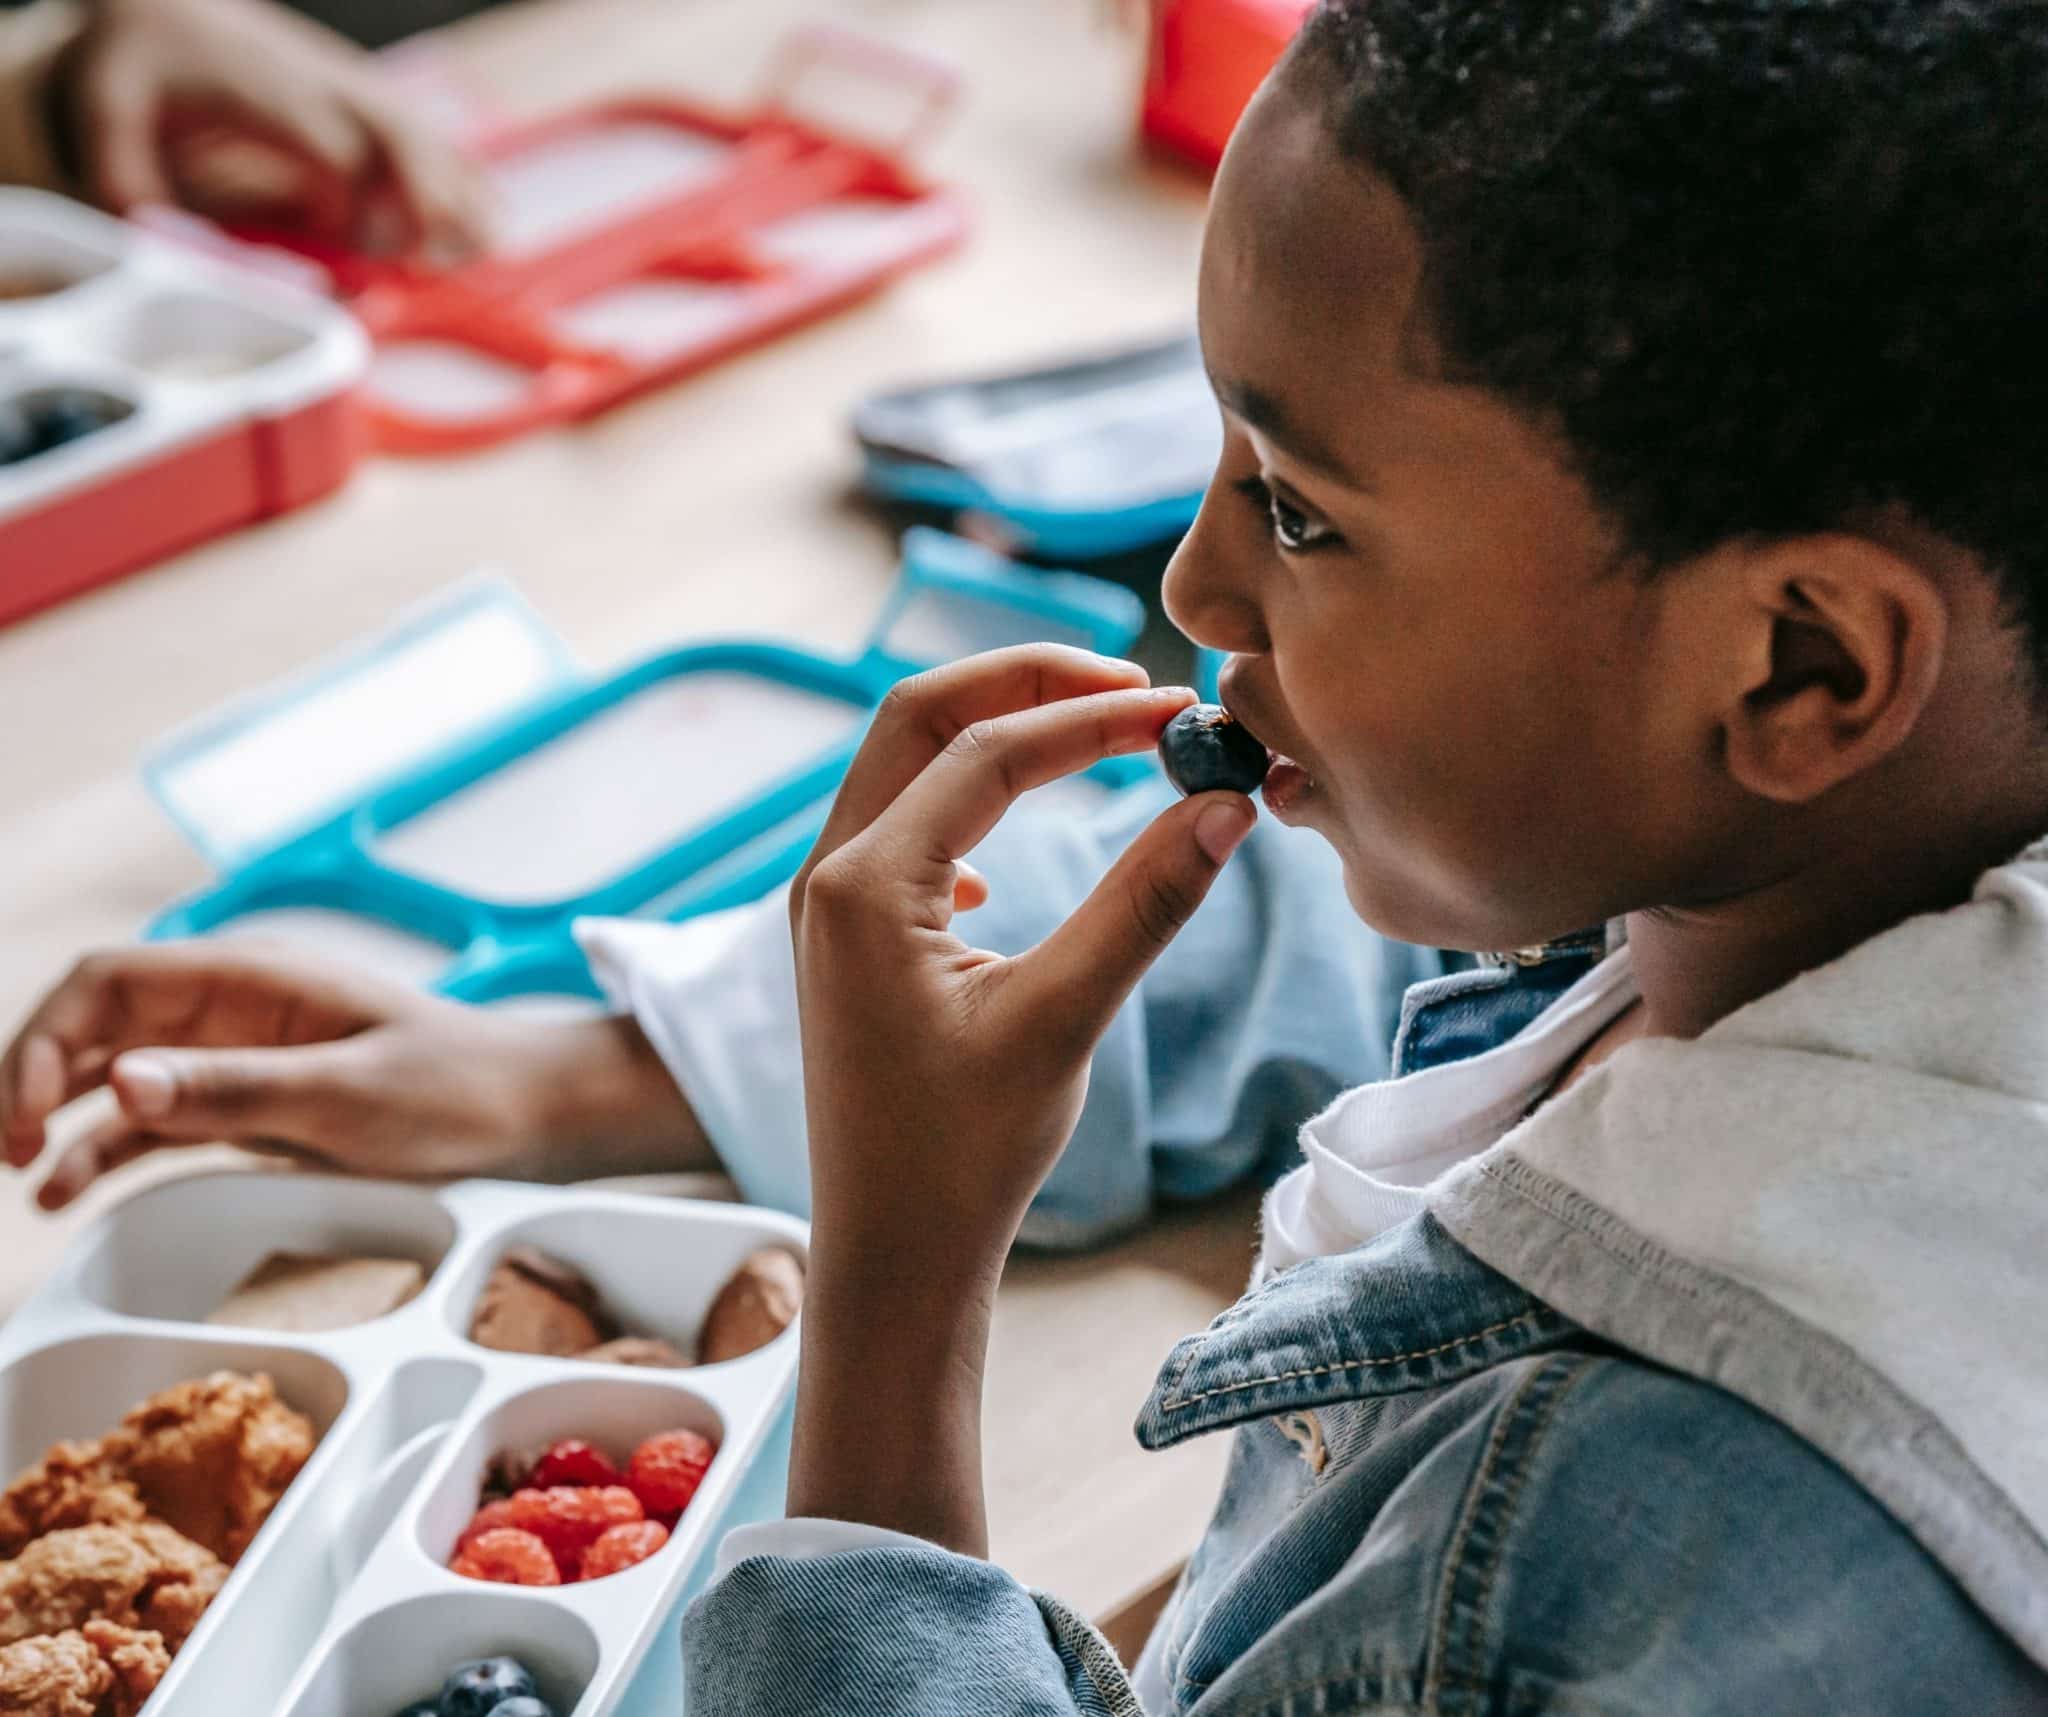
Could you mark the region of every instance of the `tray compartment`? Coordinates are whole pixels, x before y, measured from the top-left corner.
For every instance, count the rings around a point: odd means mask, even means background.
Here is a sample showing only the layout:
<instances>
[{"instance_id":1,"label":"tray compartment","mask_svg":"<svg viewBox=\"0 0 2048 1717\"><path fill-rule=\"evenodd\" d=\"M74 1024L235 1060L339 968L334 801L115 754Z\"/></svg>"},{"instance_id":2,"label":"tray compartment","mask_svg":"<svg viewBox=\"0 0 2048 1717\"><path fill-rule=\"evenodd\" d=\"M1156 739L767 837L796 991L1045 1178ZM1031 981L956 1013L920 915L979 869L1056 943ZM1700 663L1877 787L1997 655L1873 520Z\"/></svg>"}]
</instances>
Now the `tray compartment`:
<instances>
[{"instance_id":1,"label":"tray compartment","mask_svg":"<svg viewBox=\"0 0 2048 1717\"><path fill-rule=\"evenodd\" d=\"M679 272L645 275L614 284L555 308L547 316L552 335L579 347L612 353L635 364L662 363L737 333L756 312L760 286L745 279L697 277Z\"/></svg>"},{"instance_id":2,"label":"tray compartment","mask_svg":"<svg viewBox=\"0 0 2048 1717\"><path fill-rule=\"evenodd\" d=\"M443 335L423 334L380 343L370 367L365 389L385 409L422 422L461 423L498 418L529 406L545 372L539 364Z\"/></svg>"},{"instance_id":3,"label":"tray compartment","mask_svg":"<svg viewBox=\"0 0 2048 1717\"><path fill-rule=\"evenodd\" d=\"M397 1516L439 1445L432 1432L449 1426L482 1385L484 1369L462 1360L423 1357L398 1365L363 1413L326 1440L308 1471L279 1510L265 1544L245 1558L243 1568L206 1619L206 1636L179 1656L159 1698L164 1717L278 1709L372 1545Z\"/></svg>"},{"instance_id":4,"label":"tray compartment","mask_svg":"<svg viewBox=\"0 0 2048 1717\"><path fill-rule=\"evenodd\" d=\"M314 333L271 312L224 295L186 288L159 292L111 314L83 336L95 348L155 380L186 383L207 383L240 376L301 354L315 343Z\"/></svg>"},{"instance_id":5,"label":"tray compartment","mask_svg":"<svg viewBox=\"0 0 2048 1717\"><path fill-rule=\"evenodd\" d=\"M71 453L137 416L137 401L106 386L45 382L0 397L0 472L9 472L34 463L41 470L56 456Z\"/></svg>"},{"instance_id":6,"label":"tray compartment","mask_svg":"<svg viewBox=\"0 0 2048 1717\"><path fill-rule=\"evenodd\" d=\"M454 1583L466 1589L488 1584L446 1570L457 1538L475 1514L487 1470L494 1458L505 1451L534 1458L561 1438L580 1437L601 1449L622 1467L640 1441L657 1433L680 1429L696 1430L721 1448L711 1467L716 1472L726 1436L724 1417L706 1399L677 1380L689 1374L611 1371L609 1376L547 1383L512 1396L471 1428L451 1462L440 1470L418 1516L418 1549ZM644 1569L649 1579L663 1577L696 1512L693 1506L669 1546L636 1569L562 1591L617 1594Z\"/></svg>"},{"instance_id":7,"label":"tray compartment","mask_svg":"<svg viewBox=\"0 0 2048 1717\"><path fill-rule=\"evenodd\" d=\"M456 1239L456 1222L431 1193L397 1184L312 1175L229 1174L177 1179L137 1195L116 1208L81 1261L76 1280L79 1293L107 1311L132 1317L197 1323L205 1319L264 1256L274 1251L325 1252L414 1259L432 1276Z\"/></svg>"},{"instance_id":8,"label":"tray compartment","mask_svg":"<svg viewBox=\"0 0 2048 1717\"><path fill-rule=\"evenodd\" d=\"M369 1615L336 1640L300 1684L283 1717L384 1717L438 1691L446 1675L462 1661L505 1653L516 1657L531 1670L557 1717L571 1717L598 1668L599 1650L596 1636L584 1621L555 1602L506 1589L472 1586L464 1591L438 1593L401 1602ZM255 1711L240 1703L214 1709ZM201 1706L176 1709L196 1717Z\"/></svg>"},{"instance_id":9,"label":"tray compartment","mask_svg":"<svg viewBox=\"0 0 2048 1717\"><path fill-rule=\"evenodd\" d=\"M58 1340L17 1357L0 1375L0 1470L9 1479L40 1459L51 1445L61 1440L97 1437L112 1429L129 1409L160 1390L222 1370L270 1375L282 1400L306 1415L322 1438L341 1415L349 1394L347 1379L336 1365L318 1354L286 1346L244 1339L133 1333L103 1333Z\"/></svg>"},{"instance_id":10,"label":"tray compartment","mask_svg":"<svg viewBox=\"0 0 2048 1717\"><path fill-rule=\"evenodd\" d=\"M494 162L486 171L496 207L492 250L500 257L528 257L616 223L635 213L703 189L732 170L738 147L734 142L666 119L620 112L592 124L535 137Z\"/></svg>"},{"instance_id":11,"label":"tray compartment","mask_svg":"<svg viewBox=\"0 0 2048 1717\"><path fill-rule=\"evenodd\" d=\"M306 1584L324 1582L324 1567L306 1527L306 1504L317 1488L325 1441L348 1403L348 1381L337 1367L314 1353L256 1343L105 1333L61 1340L18 1357L0 1376L0 1466L10 1480L60 1440L96 1437L112 1429L129 1409L161 1389L223 1369L271 1376L281 1398L310 1418L320 1439L306 1470L286 1493L176 1658L149 1711L256 1710L280 1693L317 1633L321 1613L304 1610ZM178 1704L176 1689L203 1665L234 1670L224 1683L234 1694L224 1705Z\"/></svg>"},{"instance_id":12,"label":"tray compartment","mask_svg":"<svg viewBox=\"0 0 2048 1717\"><path fill-rule=\"evenodd\" d=\"M492 1266L511 1247L529 1246L580 1271L591 1281L608 1310L629 1333L666 1339L686 1354L694 1353L698 1331L714 1297L746 1256L763 1247L789 1244L784 1231L727 1207L712 1211L675 1200L673 1214L660 1209L622 1208L599 1202L529 1218L496 1235L453 1286L447 1303L457 1337L465 1339L475 1306ZM757 1354L772 1352L794 1337L787 1331ZM641 1375L688 1379L695 1372L670 1372ZM597 1376L618 1376L614 1367L592 1367ZM756 1354L731 1363L744 1364Z\"/></svg>"},{"instance_id":13,"label":"tray compartment","mask_svg":"<svg viewBox=\"0 0 2048 1717\"><path fill-rule=\"evenodd\" d=\"M25 205L16 197L0 202L0 314L46 305L76 287L109 274L122 262L124 246L113 236L99 232L92 217L77 221Z\"/></svg>"},{"instance_id":14,"label":"tray compartment","mask_svg":"<svg viewBox=\"0 0 2048 1717\"><path fill-rule=\"evenodd\" d=\"M879 184L857 190L753 228L747 236L755 255L794 272L855 276L906 265L949 240L957 229L958 214L943 200L904 192L894 194Z\"/></svg>"}]
</instances>

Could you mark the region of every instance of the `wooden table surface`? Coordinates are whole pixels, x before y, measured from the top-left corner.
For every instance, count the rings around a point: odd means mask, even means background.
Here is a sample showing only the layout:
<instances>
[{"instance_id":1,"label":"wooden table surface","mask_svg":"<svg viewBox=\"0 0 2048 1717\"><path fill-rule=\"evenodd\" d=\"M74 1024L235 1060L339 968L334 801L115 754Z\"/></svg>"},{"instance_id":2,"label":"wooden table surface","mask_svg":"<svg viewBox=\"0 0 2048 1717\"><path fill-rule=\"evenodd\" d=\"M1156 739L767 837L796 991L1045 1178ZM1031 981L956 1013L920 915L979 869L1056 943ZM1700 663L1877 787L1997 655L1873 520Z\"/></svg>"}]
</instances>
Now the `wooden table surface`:
<instances>
[{"instance_id":1,"label":"wooden table surface","mask_svg":"<svg viewBox=\"0 0 2048 1717\"><path fill-rule=\"evenodd\" d=\"M215 544L0 634L0 1019L9 1026L81 950L128 938L155 909L204 878L202 866L140 790L138 757L171 727L378 628L398 609L482 564L505 570L591 665L605 667L666 643L743 630L840 650L861 638L895 565L891 533L847 498L857 468L845 421L854 401L881 385L1110 344L1174 329L1191 319L1202 187L1137 155L1130 135L1141 47L1112 29L1098 0L533 0L470 20L441 37L450 68L505 112L536 112L630 88L667 87L743 101L784 28L813 19L854 27L953 61L965 75L961 110L927 165L971 194L979 227L967 250L841 317L585 426L451 461L370 463L336 499ZM1168 1344L1235 1295L1250 1261L1252 1204L1245 1199L1174 1215L1131 1243L1087 1259L1020 1259L1003 1291L987 1419L995 1553L1019 1574L1099 1614L1144 1587L1192 1545L1222 1469L1223 1439L1143 1456L1129 1435L1133 1415ZM0 1309L17 1302L81 1224L143 1177L132 1173L57 1222L0 1199ZM219 1159L196 1151L147 1173Z\"/></svg>"}]
</instances>

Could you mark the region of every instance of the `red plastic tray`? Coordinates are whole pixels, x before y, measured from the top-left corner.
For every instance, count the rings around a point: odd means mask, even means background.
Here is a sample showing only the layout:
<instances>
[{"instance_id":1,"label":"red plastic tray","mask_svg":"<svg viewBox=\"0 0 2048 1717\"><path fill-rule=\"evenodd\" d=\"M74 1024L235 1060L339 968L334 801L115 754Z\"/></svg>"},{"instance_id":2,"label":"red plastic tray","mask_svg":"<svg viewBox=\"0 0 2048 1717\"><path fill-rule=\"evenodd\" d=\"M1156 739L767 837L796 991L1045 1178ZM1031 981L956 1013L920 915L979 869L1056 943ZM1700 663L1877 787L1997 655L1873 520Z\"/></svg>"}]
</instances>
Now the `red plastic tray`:
<instances>
[{"instance_id":1,"label":"red plastic tray","mask_svg":"<svg viewBox=\"0 0 2048 1717\"><path fill-rule=\"evenodd\" d=\"M905 161L950 105L954 78L943 68L854 36L816 29L796 38L782 56L765 102L740 118L672 99L622 100L485 136L480 147L500 194L500 234L492 254L442 272L379 261L270 234L243 232L244 241L280 245L318 264L376 342L362 401L374 445L401 454L455 453L598 412L630 395L704 368L844 306L958 244L968 227L960 199L921 180ZM879 134L854 135L815 114L819 87L880 94L889 119Z\"/></svg>"}]
</instances>

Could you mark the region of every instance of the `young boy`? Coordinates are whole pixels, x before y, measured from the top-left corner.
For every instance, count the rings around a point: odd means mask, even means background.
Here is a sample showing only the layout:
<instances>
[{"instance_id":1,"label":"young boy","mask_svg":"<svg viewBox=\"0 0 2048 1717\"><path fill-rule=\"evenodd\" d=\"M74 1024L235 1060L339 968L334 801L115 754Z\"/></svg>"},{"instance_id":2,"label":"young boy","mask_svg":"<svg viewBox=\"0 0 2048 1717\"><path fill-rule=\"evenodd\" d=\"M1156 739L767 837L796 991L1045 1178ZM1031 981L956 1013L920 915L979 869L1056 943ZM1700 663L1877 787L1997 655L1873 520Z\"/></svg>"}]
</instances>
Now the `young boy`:
<instances>
[{"instance_id":1,"label":"young boy","mask_svg":"<svg viewBox=\"0 0 2048 1717\"><path fill-rule=\"evenodd\" d=\"M1096 1036L1250 827L1244 799L1206 794L1161 816L1068 922L1015 959L973 951L949 927L980 886L958 866L1026 787L1151 741L1189 696L1072 652L1019 650L941 670L891 701L791 896L813 1163L814 1240L788 1522L735 1533L685 1628L691 1714L952 1713L2007 1713L2048 1711L2048 1264L2048 841L2048 671L2047 364L2048 13L2028 0L1327 1L1240 129L1218 183L1202 272L1202 338L1228 433L1210 500L1168 577L1168 606L1191 637L1234 653L1224 698L1273 751L1267 806L1331 842L1360 916L1404 940L1478 948L1544 944L1585 974L1527 1031L1504 1035L1520 978L1494 969L1439 980L1410 999L1393 1083L1346 1096L1306 1129L1307 1163L1271 1196L1261 1278L1241 1304L1170 1356L1137 1427L1148 1444L1238 1427L1227 1493L1132 1683L1086 1626L986 1563L977 1435L988 1311L1004 1252L1075 1121Z\"/></svg>"}]
</instances>

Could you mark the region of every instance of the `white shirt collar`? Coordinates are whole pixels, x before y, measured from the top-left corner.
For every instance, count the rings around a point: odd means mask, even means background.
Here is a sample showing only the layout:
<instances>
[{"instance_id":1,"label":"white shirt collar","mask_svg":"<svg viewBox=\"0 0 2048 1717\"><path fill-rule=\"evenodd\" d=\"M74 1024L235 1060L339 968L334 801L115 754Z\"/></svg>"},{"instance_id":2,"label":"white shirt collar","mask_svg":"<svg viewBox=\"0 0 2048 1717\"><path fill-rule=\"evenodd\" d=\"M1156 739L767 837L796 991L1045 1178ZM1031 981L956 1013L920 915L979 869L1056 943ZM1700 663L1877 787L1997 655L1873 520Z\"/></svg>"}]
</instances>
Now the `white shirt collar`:
<instances>
[{"instance_id":1,"label":"white shirt collar","mask_svg":"<svg viewBox=\"0 0 2048 1717\"><path fill-rule=\"evenodd\" d=\"M1347 1091L1301 1129L1304 1163L1269 1192L1265 1205L1261 1276L1284 1270L1313 1257L1349 1251L1423 1208L1423 1190L1438 1176L1494 1144L1520 1121L1576 1055L1635 1001L1638 994L1628 949L1624 946L1593 968L1524 1031L1478 1056Z\"/></svg>"}]
</instances>

